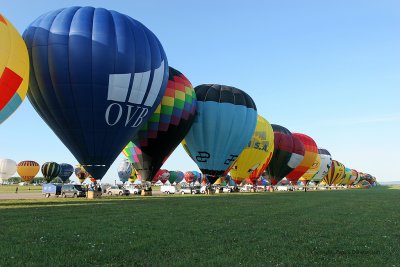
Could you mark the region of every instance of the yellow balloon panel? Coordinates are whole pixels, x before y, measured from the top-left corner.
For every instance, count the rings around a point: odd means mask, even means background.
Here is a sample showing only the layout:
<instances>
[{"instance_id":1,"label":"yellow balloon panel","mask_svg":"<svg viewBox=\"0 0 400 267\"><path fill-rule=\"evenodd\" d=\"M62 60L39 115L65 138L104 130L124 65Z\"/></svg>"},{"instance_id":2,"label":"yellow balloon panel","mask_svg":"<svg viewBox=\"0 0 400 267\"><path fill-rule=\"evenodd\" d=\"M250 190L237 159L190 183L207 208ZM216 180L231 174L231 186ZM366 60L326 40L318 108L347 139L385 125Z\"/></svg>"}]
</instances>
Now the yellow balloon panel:
<instances>
[{"instance_id":1,"label":"yellow balloon panel","mask_svg":"<svg viewBox=\"0 0 400 267\"><path fill-rule=\"evenodd\" d=\"M299 180L303 181L307 181L311 180L313 176L317 173L320 167L321 162L321 158L319 154L317 154L317 156L315 160L311 166Z\"/></svg>"},{"instance_id":2,"label":"yellow balloon panel","mask_svg":"<svg viewBox=\"0 0 400 267\"><path fill-rule=\"evenodd\" d=\"M0 14L0 124L4 121L15 111L25 98L28 89L29 67L29 59L27 49L25 43L19 33L13 26L4 16Z\"/></svg>"},{"instance_id":3,"label":"yellow balloon panel","mask_svg":"<svg viewBox=\"0 0 400 267\"><path fill-rule=\"evenodd\" d=\"M274 149L274 135L273 130L271 126L267 120L262 117L263 116L258 115L256 127L252 137L247 146L241 153L235 162L230 170L230 174L233 179L238 185L242 181L246 179L255 180L260 177L265 170L269 163Z\"/></svg>"}]
</instances>

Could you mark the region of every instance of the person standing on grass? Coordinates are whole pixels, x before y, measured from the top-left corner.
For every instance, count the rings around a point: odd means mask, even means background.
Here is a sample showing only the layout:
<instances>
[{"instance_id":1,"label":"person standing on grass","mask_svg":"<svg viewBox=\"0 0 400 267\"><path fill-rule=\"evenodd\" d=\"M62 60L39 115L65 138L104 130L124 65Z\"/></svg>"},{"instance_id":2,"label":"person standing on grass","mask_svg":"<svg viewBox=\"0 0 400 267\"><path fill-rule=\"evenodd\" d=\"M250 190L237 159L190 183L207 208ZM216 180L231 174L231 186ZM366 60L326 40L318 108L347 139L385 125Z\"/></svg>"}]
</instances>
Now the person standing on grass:
<instances>
[{"instance_id":1,"label":"person standing on grass","mask_svg":"<svg viewBox=\"0 0 400 267\"><path fill-rule=\"evenodd\" d=\"M18 187L17 185L15 193L18 193Z\"/></svg>"}]
</instances>

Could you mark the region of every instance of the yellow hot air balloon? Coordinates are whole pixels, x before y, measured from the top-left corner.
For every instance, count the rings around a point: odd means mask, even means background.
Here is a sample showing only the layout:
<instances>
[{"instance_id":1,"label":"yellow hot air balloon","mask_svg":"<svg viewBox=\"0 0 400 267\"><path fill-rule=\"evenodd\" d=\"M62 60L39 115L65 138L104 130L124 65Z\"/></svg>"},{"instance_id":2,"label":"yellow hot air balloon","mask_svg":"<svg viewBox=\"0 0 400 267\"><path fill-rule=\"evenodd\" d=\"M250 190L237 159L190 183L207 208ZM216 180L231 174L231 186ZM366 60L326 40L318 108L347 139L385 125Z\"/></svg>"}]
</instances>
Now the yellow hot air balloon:
<instances>
[{"instance_id":1,"label":"yellow hot air balloon","mask_svg":"<svg viewBox=\"0 0 400 267\"><path fill-rule=\"evenodd\" d=\"M130 183L134 183L137 179L140 179L140 175L139 174L134 167L133 169L132 167L132 171L130 176L128 180Z\"/></svg>"},{"instance_id":2,"label":"yellow hot air balloon","mask_svg":"<svg viewBox=\"0 0 400 267\"><path fill-rule=\"evenodd\" d=\"M310 181L318 171L320 167L321 162L321 158L319 154L318 154L315 160L311 166L299 179L301 182L302 180L304 184L308 183L308 181Z\"/></svg>"},{"instance_id":3,"label":"yellow hot air balloon","mask_svg":"<svg viewBox=\"0 0 400 267\"><path fill-rule=\"evenodd\" d=\"M219 177L214 183L214 185L220 185L225 181L225 177L223 176L221 177Z\"/></svg>"},{"instance_id":4,"label":"yellow hot air balloon","mask_svg":"<svg viewBox=\"0 0 400 267\"><path fill-rule=\"evenodd\" d=\"M324 178L323 181L328 185L335 185L339 184L342 180L344 176L345 172L345 166L341 163L335 160L332 160L332 164L328 172Z\"/></svg>"},{"instance_id":5,"label":"yellow hot air balloon","mask_svg":"<svg viewBox=\"0 0 400 267\"><path fill-rule=\"evenodd\" d=\"M252 137L248 144L241 153L235 162L232 166L230 170L230 174L233 180L239 185L243 180L247 179L253 183L260 177L267 167L271 159L273 153L274 147L274 133L272 127L267 120L262 117L258 114L256 127Z\"/></svg>"},{"instance_id":6,"label":"yellow hot air balloon","mask_svg":"<svg viewBox=\"0 0 400 267\"><path fill-rule=\"evenodd\" d=\"M340 182L340 185L347 185L352 177L352 173L350 168L345 168L345 173L343 178Z\"/></svg>"},{"instance_id":7,"label":"yellow hot air balloon","mask_svg":"<svg viewBox=\"0 0 400 267\"><path fill-rule=\"evenodd\" d=\"M40 169L40 167L38 163L34 161L30 161L26 160L28 161L21 161L17 166L17 172L20 176L22 180L23 181L28 182L32 182L33 178L36 176Z\"/></svg>"},{"instance_id":8,"label":"yellow hot air balloon","mask_svg":"<svg viewBox=\"0 0 400 267\"><path fill-rule=\"evenodd\" d=\"M0 13L0 124L4 121L15 111L25 98L28 89L29 67L29 61L28 52L25 43L19 33L9 21Z\"/></svg>"}]
</instances>

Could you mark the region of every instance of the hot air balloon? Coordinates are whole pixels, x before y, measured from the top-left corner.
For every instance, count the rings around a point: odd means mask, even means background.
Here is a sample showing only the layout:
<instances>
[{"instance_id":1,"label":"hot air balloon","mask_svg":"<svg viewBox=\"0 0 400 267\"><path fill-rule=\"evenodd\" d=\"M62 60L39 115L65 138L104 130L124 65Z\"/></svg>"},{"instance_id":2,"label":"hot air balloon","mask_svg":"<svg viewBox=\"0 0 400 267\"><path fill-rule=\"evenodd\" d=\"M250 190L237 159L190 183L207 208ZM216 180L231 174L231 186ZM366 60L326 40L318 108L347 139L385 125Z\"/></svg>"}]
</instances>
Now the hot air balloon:
<instances>
[{"instance_id":1,"label":"hot air balloon","mask_svg":"<svg viewBox=\"0 0 400 267\"><path fill-rule=\"evenodd\" d=\"M304 146L304 151L305 151L303 160L300 163L297 167L288 174L286 176L287 179L293 183L291 184L296 184L299 178L303 176L311 167L314 163L318 155L318 150L317 145L314 140L310 137L304 134L298 133L293 133L293 136L297 137L302 143ZM309 180L302 179L305 186L305 190L306 192L306 187Z\"/></svg>"},{"instance_id":2,"label":"hot air balloon","mask_svg":"<svg viewBox=\"0 0 400 267\"><path fill-rule=\"evenodd\" d=\"M74 172L74 167L72 165L65 163L61 163L60 166L60 173L58 175L62 181L63 183L67 181Z\"/></svg>"},{"instance_id":3,"label":"hot air balloon","mask_svg":"<svg viewBox=\"0 0 400 267\"><path fill-rule=\"evenodd\" d=\"M272 185L273 183L274 185L281 180L288 174L293 170L300 164L304 157L305 149L303 143L287 129L281 125L271 124L274 132L274 150L273 155L269 164L266 170Z\"/></svg>"},{"instance_id":4,"label":"hot air balloon","mask_svg":"<svg viewBox=\"0 0 400 267\"><path fill-rule=\"evenodd\" d=\"M316 183L317 185L320 181L321 182L328 172L330 168L332 163L332 159L331 154L327 150L323 148L319 148L318 151L318 155L319 155L321 159L321 163L319 168L316 174L312 177L312 181Z\"/></svg>"},{"instance_id":5,"label":"hot air balloon","mask_svg":"<svg viewBox=\"0 0 400 267\"><path fill-rule=\"evenodd\" d=\"M27 93L29 76L29 59L26 45L18 32L14 27L4 16L0 14L0 92L0 124L3 122L17 109L24 99Z\"/></svg>"},{"instance_id":6,"label":"hot air balloon","mask_svg":"<svg viewBox=\"0 0 400 267\"><path fill-rule=\"evenodd\" d=\"M347 183L348 187L349 186L353 185L357 178L357 174L358 174L356 170L352 169L350 169L350 177Z\"/></svg>"},{"instance_id":7,"label":"hot air balloon","mask_svg":"<svg viewBox=\"0 0 400 267\"><path fill-rule=\"evenodd\" d=\"M41 171L44 177L45 182L49 182L58 176L60 172L61 168L59 164L55 162L46 162L42 165L41 170Z\"/></svg>"},{"instance_id":8,"label":"hot air balloon","mask_svg":"<svg viewBox=\"0 0 400 267\"><path fill-rule=\"evenodd\" d=\"M76 176L79 180L81 184L83 183L85 179L89 177L90 175L85 169L83 166L79 165L77 165L75 169L75 174Z\"/></svg>"},{"instance_id":9,"label":"hot air balloon","mask_svg":"<svg viewBox=\"0 0 400 267\"><path fill-rule=\"evenodd\" d=\"M23 35L30 57L31 71L28 97L34 108L76 158L95 179L101 179L120 152L148 119L160 102L165 90L168 76L168 65L165 53L157 37L142 24L126 15L101 8L85 7L72 7L60 9L44 14L34 21L25 31Z\"/></svg>"},{"instance_id":10,"label":"hot air balloon","mask_svg":"<svg viewBox=\"0 0 400 267\"><path fill-rule=\"evenodd\" d=\"M8 180L12 175L14 175L17 170L17 165L15 161L10 159L0 159L0 182Z\"/></svg>"},{"instance_id":11,"label":"hot air balloon","mask_svg":"<svg viewBox=\"0 0 400 267\"><path fill-rule=\"evenodd\" d=\"M22 180L22 181L31 183L32 182L34 177L36 176L40 169L40 165L37 162L33 161L25 160L27 161L22 161L18 163L17 167L17 171L20 176Z\"/></svg>"},{"instance_id":12,"label":"hot air balloon","mask_svg":"<svg viewBox=\"0 0 400 267\"><path fill-rule=\"evenodd\" d=\"M170 184L173 184L176 180L178 176L177 172L175 171L170 171L169 173L170 175L168 180Z\"/></svg>"},{"instance_id":13,"label":"hot air balloon","mask_svg":"<svg viewBox=\"0 0 400 267\"><path fill-rule=\"evenodd\" d=\"M184 173L184 178L187 183L191 183L193 182L195 177L193 173L194 172L188 171Z\"/></svg>"},{"instance_id":14,"label":"hot air balloon","mask_svg":"<svg viewBox=\"0 0 400 267\"><path fill-rule=\"evenodd\" d=\"M351 185L352 185L356 184L359 180L359 172L357 170L353 169L351 170L352 172L352 178L354 178L354 180Z\"/></svg>"},{"instance_id":15,"label":"hot air balloon","mask_svg":"<svg viewBox=\"0 0 400 267\"><path fill-rule=\"evenodd\" d=\"M347 185L349 182L352 176L352 173L350 168L345 168L345 171L344 176L340 183L340 185Z\"/></svg>"},{"instance_id":16,"label":"hot air balloon","mask_svg":"<svg viewBox=\"0 0 400 267\"><path fill-rule=\"evenodd\" d=\"M176 171L177 179L175 181L176 184L180 183L184 178L184 173L180 171Z\"/></svg>"},{"instance_id":17,"label":"hot air balloon","mask_svg":"<svg viewBox=\"0 0 400 267\"><path fill-rule=\"evenodd\" d=\"M302 181L304 185L308 185L306 184L313 178L320 168L321 162L321 158L319 154L317 154L316 158L312 165L311 166L299 179L299 181Z\"/></svg>"},{"instance_id":18,"label":"hot air balloon","mask_svg":"<svg viewBox=\"0 0 400 267\"><path fill-rule=\"evenodd\" d=\"M120 181L124 183L127 182L130 177L131 177L133 168L131 163L126 159L124 159L120 164L118 167L118 174Z\"/></svg>"},{"instance_id":19,"label":"hot air balloon","mask_svg":"<svg viewBox=\"0 0 400 267\"><path fill-rule=\"evenodd\" d=\"M204 84L196 87L195 90L197 98L197 114L194 122L190 130L186 136L183 145L186 151L198 166L203 174L207 175L210 184L214 183L230 166L237 158L251 138L255 128L257 120L257 113L256 106L252 98L246 93L239 89L229 86L213 84Z\"/></svg>"},{"instance_id":20,"label":"hot air balloon","mask_svg":"<svg viewBox=\"0 0 400 267\"><path fill-rule=\"evenodd\" d=\"M345 173L345 166L341 163L335 160L332 160L332 162L331 167L330 167L328 172L324 178L325 179L323 179L326 184L330 186L339 184L342 180Z\"/></svg>"},{"instance_id":21,"label":"hot air balloon","mask_svg":"<svg viewBox=\"0 0 400 267\"><path fill-rule=\"evenodd\" d=\"M254 184L256 180L260 177L267 167L272 157L273 152L274 148L274 133L272 127L267 120L258 114L256 127L253 134L251 139L248 143L247 147L243 150L229 171L232 178L235 182L240 184L243 180L247 179Z\"/></svg>"},{"instance_id":22,"label":"hot air balloon","mask_svg":"<svg viewBox=\"0 0 400 267\"><path fill-rule=\"evenodd\" d=\"M142 181L139 173L133 168L132 167L132 171L130 176L128 180L131 183L135 183L140 182Z\"/></svg>"},{"instance_id":23,"label":"hot air balloon","mask_svg":"<svg viewBox=\"0 0 400 267\"><path fill-rule=\"evenodd\" d=\"M153 182L161 181L163 184L167 181L168 181L170 175L168 171L169 170L162 169L158 171L153 178Z\"/></svg>"},{"instance_id":24,"label":"hot air balloon","mask_svg":"<svg viewBox=\"0 0 400 267\"><path fill-rule=\"evenodd\" d=\"M193 173L194 177L194 181L196 181L200 183L202 178L202 174L200 172L196 171L190 171Z\"/></svg>"},{"instance_id":25,"label":"hot air balloon","mask_svg":"<svg viewBox=\"0 0 400 267\"><path fill-rule=\"evenodd\" d=\"M196 109L196 96L191 84L185 76L174 68L169 67L169 77L166 90L160 104L157 109L132 140L125 148L123 152L132 163L134 167L141 175L145 180L151 180L169 156L179 144L188 132L193 122Z\"/></svg>"}]
</instances>

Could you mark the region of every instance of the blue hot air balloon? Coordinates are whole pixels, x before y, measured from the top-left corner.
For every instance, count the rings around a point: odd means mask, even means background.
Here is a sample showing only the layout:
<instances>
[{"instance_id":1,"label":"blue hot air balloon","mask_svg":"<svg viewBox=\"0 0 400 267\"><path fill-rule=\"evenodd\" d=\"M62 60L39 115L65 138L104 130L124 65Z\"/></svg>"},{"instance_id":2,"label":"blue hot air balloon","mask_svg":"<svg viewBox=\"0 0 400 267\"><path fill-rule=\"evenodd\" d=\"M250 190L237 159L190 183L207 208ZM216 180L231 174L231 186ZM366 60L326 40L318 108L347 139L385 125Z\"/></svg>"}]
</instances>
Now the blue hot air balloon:
<instances>
[{"instance_id":1,"label":"blue hot air balloon","mask_svg":"<svg viewBox=\"0 0 400 267\"><path fill-rule=\"evenodd\" d=\"M249 141L255 129L257 118L257 112L255 103L249 95L241 90L233 87L214 84L199 85L195 88L198 104L195 120L190 130L183 141L183 145L186 151L199 167L203 174L207 175L208 181L212 184L221 176L235 160Z\"/></svg>"},{"instance_id":2,"label":"blue hot air balloon","mask_svg":"<svg viewBox=\"0 0 400 267\"><path fill-rule=\"evenodd\" d=\"M168 65L165 53L157 37L141 23L123 14L101 8L85 7L71 7L49 12L39 17L25 30L23 37L27 45L30 59L30 67L29 100L39 114L94 179L101 179L120 152L155 110L164 94L168 77Z\"/></svg>"},{"instance_id":3,"label":"blue hot air balloon","mask_svg":"<svg viewBox=\"0 0 400 267\"><path fill-rule=\"evenodd\" d=\"M65 163L61 163L60 166L60 174L59 172L58 177L60 177L63 182L65 182L74 172L74 167L72 165Z\"/></svg>"}]
</instances>

